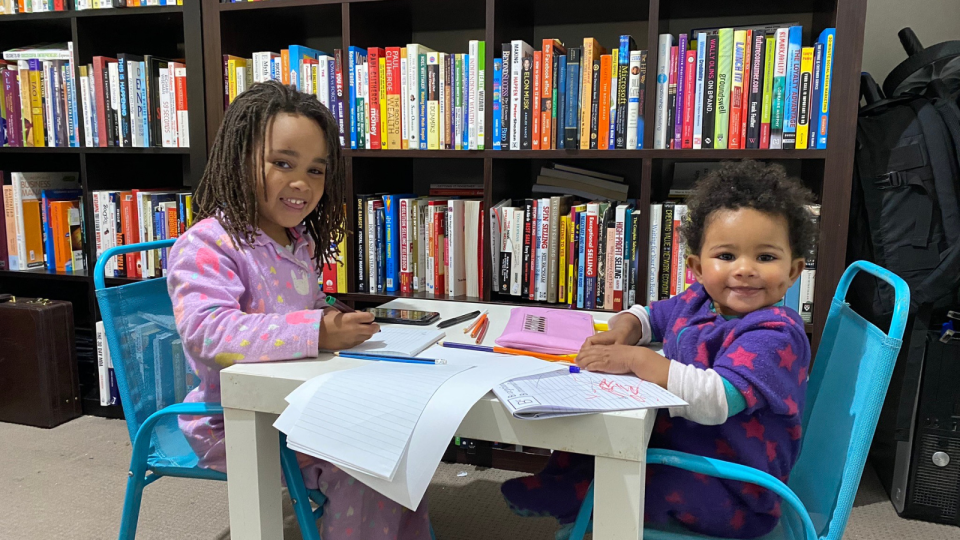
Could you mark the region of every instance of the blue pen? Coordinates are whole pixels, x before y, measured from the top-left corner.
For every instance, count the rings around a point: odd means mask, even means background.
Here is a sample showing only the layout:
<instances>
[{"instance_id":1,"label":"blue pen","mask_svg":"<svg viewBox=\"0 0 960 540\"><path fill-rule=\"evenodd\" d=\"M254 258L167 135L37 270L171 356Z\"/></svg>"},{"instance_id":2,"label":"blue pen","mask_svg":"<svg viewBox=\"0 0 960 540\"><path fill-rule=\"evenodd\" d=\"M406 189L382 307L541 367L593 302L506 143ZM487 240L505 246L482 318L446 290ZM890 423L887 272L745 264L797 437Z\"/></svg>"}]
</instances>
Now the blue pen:
<instances>
[{"instance_id":1,"label":"blue pen","mask_svg":"<svg viewBox=\"0 0 960 540\"><path fill-rule=\"evenodd\" d=\"M415 358L381 355L375 355L344 352L337 352L336 355L341 357L365 360L382 361L416 364L425 364L429 365L438 364L446 364L446 360L440 359Z\"/></svg>"}]
</instances>

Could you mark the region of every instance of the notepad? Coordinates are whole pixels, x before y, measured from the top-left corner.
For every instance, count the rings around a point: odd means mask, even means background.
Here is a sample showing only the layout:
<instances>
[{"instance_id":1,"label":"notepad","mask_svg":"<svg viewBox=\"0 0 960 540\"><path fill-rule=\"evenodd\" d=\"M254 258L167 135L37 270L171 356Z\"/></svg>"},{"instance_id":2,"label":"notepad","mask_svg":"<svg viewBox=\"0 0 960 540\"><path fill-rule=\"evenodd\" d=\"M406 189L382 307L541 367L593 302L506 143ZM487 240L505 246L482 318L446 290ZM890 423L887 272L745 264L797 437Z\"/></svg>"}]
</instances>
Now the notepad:
<instances>
[{"instance_id":1,"label":"notepad","mask_svg":"<svg viewBox=\"0 0 960 540\"><path fill-rule=\"evenodd\" d=\"M537 419L595 413L642 409L687 406L684 401L656 384L629 375L614 375L583 371L576 374L564 370L513 379L494 387L494 393L507 409L516 417L522 419Z\"/></svg>"},{"instance_id":2,"label":"notepad","mask_svg":"<svg viewBox=\"0 0 960 540\"><path fill-rule=\"evenodd\" d=\"M337 465L388 480L392 480L422 413L438 388L455 375L472 367L468 365L420 365L373 362L363 366L331 374L306 403L288 435L288 445L291 449L329 461Z\"/></svg>"},{"instance_id":3,"label":"notepad","mask_svg":"<svg viewBox=\"0 0 960 540\"><path fill-rule=\"evenodd\" d=\"M383 328L369 340L352 349L343 352L358 354L412 357L416 356L438 341L445 337L445 332L432 329L410 328L390 326Z\"/></svg>"}]
</instances>

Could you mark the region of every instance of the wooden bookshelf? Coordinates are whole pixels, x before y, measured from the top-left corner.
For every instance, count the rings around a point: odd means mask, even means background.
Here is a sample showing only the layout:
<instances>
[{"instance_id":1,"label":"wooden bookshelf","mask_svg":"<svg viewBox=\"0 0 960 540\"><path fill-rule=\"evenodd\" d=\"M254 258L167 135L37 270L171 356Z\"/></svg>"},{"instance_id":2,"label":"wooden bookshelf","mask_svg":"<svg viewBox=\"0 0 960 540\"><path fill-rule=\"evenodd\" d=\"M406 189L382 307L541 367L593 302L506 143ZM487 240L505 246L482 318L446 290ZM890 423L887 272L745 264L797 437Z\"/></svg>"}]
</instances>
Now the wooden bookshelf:
<instances>
[{"instance_id":1,"label":"wooden bookshelf","mask_svg":"<svg viewBox=\"0 0 960 540\"><path fill-rule=\"evenodd\" d=\"M221 54L247 55L257 50L277 50L291 44L308 44L332 54L334 48L403 46L414 41L445 52L465 52L470 39L485 40L488 74L502 43L521 38L538 49L541 39L553 36L570 45L592 35L608 48L616 45L619 34L631 34L655 62L659 34L686 32L693 28L796 21L804 27L803 44L811 44L825 27L837 27L828 149L824 150L605 150L494 151L489 128L484 151L346 150L347 192L352 195L383 191L426 194L430 178L444 177L447 183L483 183L485 210L505 197L528 198L540 166L555 161L624 176L640 210L665 199L675 162L750 159L779 162L793 167L821 202L820 241L816 281L814 323L806 326L816 347L837 284L844 268L866 0L805 0L789 3L773 3L756 0L729 3L653 0L625 3L614 0L595 0L587 6L576 0L469 0L454 3L441 0L391 0L356 2L321 0L267 0L259 2L221 3L217 0L202 0L206 85L208 141L212 144L223 110ZM349 273L349 293L338 296L368 306L397 298L426 298L426 294L384 294L356 293L355 264ZM516 299L491 292L490 278L493 274L489 253L485 249L483 296L471 301L513 303ZM653 142L656 88L648 81L645 105L645 141ZM640 284L646 284L647 252L640 250ZM348 197L348 223L355 224L356 210ZM250 27L257 27L256 46L247 42ZM640 239L648 236L649 222L641 219ZM356 245L348 243L347 261L354 262ZM486 106L486 126L492 126L492 107ZM487 96L492 98L492 76L487 77Z\"/></svg>"},{"instance_id":2,"label":"wooden bookshelf","mask_svg":"<svg viewBox=\"0 0 960 540\"><path fill-rule=\"evenodd\" d=\"M171 58L182 58L186 60L191 148L43 147L0 147L0 168L8 182L11 172L78 172L84 195L85 252L87 256L87 270L72 273L52 272L42 269L24 271L0 270L0 291L22 297L42 297L72 301L77 332L93 332L95 322L100 319L92 277L95 260L95 243L92 210L92 190L195 186L201 175L207 156L204 90L201 5L196 1L189 0L182 6L148 7L56 12L0 16L0 51L46 42L73 42L77 65L87 65L95 55L114 57L117 53L150 54ZM123 416L119 406L101 407L99 403L96 361L91 364L80 363L80 379L84 413L112 417ZM131 280L111 279L107 283L118 284Z\"/></svg>"}]
</instances>

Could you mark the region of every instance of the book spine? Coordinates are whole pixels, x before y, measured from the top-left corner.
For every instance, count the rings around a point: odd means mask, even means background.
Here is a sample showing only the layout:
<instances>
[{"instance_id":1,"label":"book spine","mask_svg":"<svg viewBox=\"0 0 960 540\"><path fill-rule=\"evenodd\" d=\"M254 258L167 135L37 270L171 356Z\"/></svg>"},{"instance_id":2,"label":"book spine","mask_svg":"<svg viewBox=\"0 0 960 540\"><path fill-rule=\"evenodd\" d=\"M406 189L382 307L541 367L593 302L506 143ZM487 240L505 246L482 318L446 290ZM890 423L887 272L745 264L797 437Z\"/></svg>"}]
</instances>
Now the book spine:
<instances>
[{"instance_id":1,"label":"book spine","mask_svg":"<svg viewBox=\"0 0 960 540\"><path fill-rule=\"evenodd\" d=\"M346 146L346 118L344 100L344 84L343 69L342 50L335 48L334 55L334 66L333 91L335 95L335 106L333 111L339 127L339 136L341 146ZM352 118L350 121L352 126Z\"/></svg>"},{"instance_id":2,"label":"book spine","mask_svg":"<svg viewBox=\"0 0 960 540\"><path fill-rule=\"evenodd\" d=\"M586 299L589 295L585 292L587 280L586 275L587 259L586 255L587 233L587 211L582 211L579 216L578 233L578 251L577 284L577 297L576 308L583 309L586 304Z\"/></svg>"},{"instance_id":3,"label":"book spine","mask_svg":"<svg viewBox=\"0 0 960 540\"><path fill-rule=\"evenodd\" d=\"M129 67L125 59L119 58L117 64L118 75L119 101L118 109L119 115L119 119L120 137L122 137L122 147L131 147L131 126L129 112Z\"/></svg>"},{"instance_id":4,"label":"book spine","mask_svg":"<svg viewBox=\"0 0 960 540\"><path fill-rule=\"evenodd\" d=\"M568 52L567 59L566 88L565 97L566 95L564 126L564 147L568 149L575 149L579 147L579 141L577 136L578 116L579 109L578 105L579 101L579 84L581 79L580 72L580 48L571 48Z\"/></svg>"},{"instance_id":5,"label":"book spine","mask_svg":"<svg viewBox=\"0 0 960 540\"><path fill-rule=\"evenodd\" d=\"M565 125L566 83L567 59L566 54L563 54L555 56L556 77L554 83L554 92L553 107L555 112L552 119L553 125L553 133L552 148L561 149L565 147L564 143L565 135Z\"/></svg>"},{"instance_id":6,"label":"book spine","mask_svg":"<svg viewBox=\"0 0 960 540\"><path fill-rule=\"evenodd\" d=\"M597 243L599 238L598 234L598 221L600 217L598 211L598 205L589 203L586 218L586 232L585 236L586 248L585 260L586 264L586 273L584 297L584 309L592 309L596 308L597 275Z\"/></svg>"},{"instance_id":7,"label":"book spine","mask_svg":"<svg viewBox=\"0 0 960 540\"><path fill-rule=\"evenodd\" d=\"M597 256L596 260L597 270L597 284L595 292L595 307L598 309L607 309L605 306L605 300L607 293L612 287L608 288L606 279L608 264L608 260L607 256L608 252L607 232L608 216L608 205L604 203L601 205L597 229L598 234L597 243Z\"/></svg>"},{"instance_id":8,"label":"book spine","mask_svg":"<svg viewBox=\"0 0 960 540\"><path fill-rule=\"evenodd\" d=\"M418 60L418 78L419 82L418 91L418 111L417 115L418 121L418 139L419 149L423 150L427 150L429 144L427 130L427 101L428 85L427 54L420 54Z\"/></svg>"},{"instance_id":9,"label":"book spine","mask_svg":"<svg viewBox=\"0 0 960 540\"><path fill-rule=\"evenodd\" d=\"M536 200L527 198L524 202L524 218L522 240L522 261L521 290L520 295L524 298L529 298L532 294L531 289L534 280L531 278L533 245L535 245L535 208Z\"/></svg>"},{"instance_id":10,"label":"book spine","mask_svg":"<svg viewBox=\"0 0 960 540\"><path fill-rule=\"evenodd\" d=\"M589 145L589 149L598 149L599 145L598 136L599 132L600 108L600 81L601 61L599 58L593 61L592 78L590 86L591 89L589 105L586 107L589 124L583 127L583 132L581 136L581 143L586 135Z\"/></svg>"},{"instance_id":11,"label":"book spine","mask_svg":"<svg viewBox=\"0 0 960 540\"><path fill-rule=\"evenodd\" d=\"M420 46L416 44L408 44L406 48L407 56L407 82L408 92L404 99L406 106L406 111L405 116L408 123L408 149L420 149L419 140L419 101L420 97L419 90L419 58Z\"/></svg>"},{"instance_id":12,"label":"book spine","mask_svg":"<svg viewBox=\"0 0 960 540\"><path fill-rule=\"evenodd\" d=\"M718 44L716 112L714 149L726 149L728 145L728 133L730 110L730 103L731 77L733 58L733 29L725 28L718 31Z\"/></svg>"},{"instance_id":13,"label":"book spine","mask_svg":"<svg viewBox=\"0 0 960 540\"><path fill-rule=\"evenodd\" d=\"M696 81L696 61L697 51L688 49L687 53L684 86L684 96L683 119L681 135L681 148L686 149L693 149L693 138L694 108Z\"/></svg>"},{"instance_id":14,"label":"book spine","mask_svg":"<svg viewBox=\"0 0 960 540\"><path fill-rule=\"evenodd\" d=\"M476 145L476 150L486 150L486 145L485 141L486 137L486 82L487 77L486 72L486 53L484 41L479 41L478 45L476 89L475 96L477 124Z\"/></svg>"},{"instance_id":15,"label":"book spine","mask_svg":"<svg viewBox=\"0 0 960 540\"><path fill-rule=\"evenodd\" d=\"M747 30L745 33L744 57L743 66L740 117L740 125L736 127L739 131L740 145L741 150L747 148L747 128L749 107L752 55L752 40L753 34L752 30Z\"/></svg>"},{"instance_id":16,"label":"book spine","mask_svg":"<svg viewBox=\"0 0 960 540\"><path fill-rule=\"evenodd\" d=\"M716 113L717 101L717 79L719 36L715 34L708 34L706 38L707 46L706 55L703 115L703 130L702 149L714 149L715 139Z\"/></svg>"},{"instance_id":17,"label":"book spine","mask_svg":"<svg viewBox=\"0 0 960 540\"><path fill-rule=\"evenodd\" d=\"M640 112L640 63L641 51L631 51L629 54L629 62L627 67L628 77L627 85L628 99L626 114L625 141L624 148L629 149L638 149L638 124ZM620 84L619 78L617 83Z\"/></svg>"},{"instance_id":18,"label":"book spine","mask_svg":"<svg viewBox=\"0 0 960 540\"><path fill-rule=\"evenodd\" d=\"M776 53L775 57L771 117L770 149L783 149L783 137L785 114L785 104L787 88L786 78L789 64L788 54L788 28L781 28L776 31Z\"/></svg>"},{"instance_id":19,"label":"book spine","mask_svg":"<svg viewBox=\"0 0 960 540\"><path fill-rule=\"evenodd\" d=\"M656 112L654 138L654 149L666 149L668 138L667 132L668 102L668 87L671 51L673 40L672 34L660 34L659 39L656 85Z\"/></svg>"},{"instance_id":20,"label":"book spine","mask_svg":"<svg viewBox=\"0 0 960 540\"><path fill-rule=\"evenodd\" d=\"M471 150L477 150L478 119L477 114L477 109L479 70L479 42L471 39L468 43L468 52L470 60L470 65L469 80L470 82L468 104L468 148Z\"/></svg>"},{"instance_id":21,"label":"book spine","mask_svg":"<svg viewBox=\"0 0 960 540\"><path fill-rule=\"evenodd\" d=\"M773 94L773 83L775 70L776 46L776 36L765 35L764 40L764 59L762 97L761 104L760 149L768 149L770 141Z\"/></svg>"},{"instance_id":22,"label":"book spine","mask_svg":"<svg viewBox=\"0 0 960 540\"><path fill-rule=\"evenodd\" d=\"M663 300L668 299L671 295L671 288L672 270L671 266L673 255L673 242L674 222L675 204L672 202L663 203L663 210L661 226L661 232L659 266L659 292L658 299Z\"/></svg>"},{"instance_id":23,"label":"book spine","mask_svg":"<svg viewBox=\"0 0 960 540\"><path fill-rule=\"evenodd\" d=\"M751 149L760 149L760 134L762 118L762 101L764 77L765 37L763 31L758 29L754 31L752 40L750 77L747 115L746 148Z\"/></svg>"},{"instance_id":24,"label":"book spine","mask_svg":"<svg viewBox=\"0 0 960 540\"><path fill-rule=\"evenodd\" d=\"M382 149L394 149L389 146L389 138L387 124L387 93L386 74L387 72L385 54L382 54L379 59L378 74L378 83L379 107L378 120L380 128L379 133L380 141Z\"/></svg>"},{"instance_id":25,"label":"book spine","mask_svg":"<svg viewBox=\"0 0 960 540\"><path fill-rule=\"evenodd\" d=\"M548 301L548 292L549 274L548 265L550 230L551 208L550 199L541 199L538 224L539 226L537 251L538 255L536 295L536 300L542 302Z\"/></svg>"},{"instance_id":26,"label":"book spine","mask_svg":"<svg viewBox=\"0 0 960 540\"><path fill-rule=\"evenodd\" d=\"M633 146L628 145L628 134L631 129L629 106L631 93L630 88L630 81L634 79L632 75L633 59L635 45L630 35L622 35L620 39L618 51L618 66L616 96L615 149L635 149L635 142ZM635 141L635 122L632 126L633 132L633 137Z\"/></svg>"},{"instance_id":27,"label":"book spine","mask_svg":"<svg viewBox=\"0 0 960 540\"><path fill-rule=\"evenodd\" d=\"M537 110L540 120L540 128L539 147L546 150L551 148L552 114L552 106L554 75L552 68L556 53L553 39L544 39L542 49L542 65L540 91L540 106Z\"/></svg>"},{"instance_id":28,"label":"book spine","mask_svg":"<svg viewBox=\"0 0 960 540\"><path fill-rule=\"evenodd\" d=\"M793 26L789 28L788 36L786 85L784 102L783 149L796 149L796 136L799 105L800 79L800 69L802 50L801 44L802 30L801 26Z\"/></svg>"},{"instance_id":29,"label":"book spine","mask_svg":"<svg viewBox=\"0 0 960 540\"><path fill-rule=\"evenodd\" d=\"M568 258L567 254L568 242L568 225L569 217L565 215L560 216L558 235L558 272L557 281L556 300L560 303L567 303L567 273Z\"/></svg>"},{"instance_id":30,"label":"book spine","mask_svg":"<svg viewBox=\"0 0 960 540\"><path fill-rule=\"evenodd\" d=\"M520 132L520 145L518 149L528 150L532 148L532 134L533 78L533 68L534 60L533 56L527 56L523 58L521 75L522 81L522 87L520 101L520 110L521 120L519 128Z\"/></svg>"},{"instance_id":31,"label":"book spine","mask_svg":"<svg viewBox=\"0 0 960 540\"><path fill-rule=\"evenodd\" d=\"M613 286L612 309L616 312L622 311L624 307L624 254L626 207L625 205L619 205L616 210L615 227L613 251Z\"/></svg>"},{"instance_id":32,"label":"book spine","mask_svg":"<svg viewBox=\"0 0 960 540\"><path fill-rule=\"evenodd\" d=\"M697 38L695 86L694 93L694 112L692 149L701 149L703 136L703 109L706 59L706 33L699 33Z\"/></svg>"},{"instance_id":33,"label":"book spine","mask_svg":"<svg viewBox=\"0 0 960 540\"><path fill-rule=\"evenodd\" d=\"M399 60L399 83L400 87L399 96L399 111L400 117L398 120L401 132L400 149L409 149L409 142L410 138L409 133L410 124L409 113L409 104L407 98L410 94L408 86L408 63L406 52L406 48L401 48Z\"/></svg>"},{"instance_id":34,"label":"book spine","mask_svg":"<svg viewBox=\"0 0 960 540\"><path fill-rule=\"evenodd\" d=\"M177 137L177 145L182 148L190 147L189 134L189 115L187 98L186 75L186 68L178 63L174 73L176 113Z\"/></svg>"},{"instance_id":35,"label":"book spine","mask_svg":"<svg viewBox=\"0 0 960 540\"><path fill-rule=\"evenodd\" d=\"M533 66L531 80L532 84L531 103L531 130L530 139L531 149L538 150L541 148L541 100L541 95L543 64L542 51L535 51L533 54Z\"/></svg>"},{"instance_id":36,"label":"book spine","mask_svg":"<svg viewBox=\"0 0 960 540\"><path fill-rule=\"evenodd\" d=\"M728 149L741 149L740 131L743 94L743 73L745 60L746 32L741 30L734 31L732 56L733 60L730 78L730 97L728 105L729 109L728 144Z\"/></svg>"},{"instance_id":37,"label":"book spine","mask_svg":"<svg viewBox=\"0 0 960 540\"><path fill-rule=\"evenodd\" d=\"M377 150L381 149L380 102L380 89L379 85L380 77L380 72L379 61L382 54L382 49L372 47L367 50L368 74L368 94L365 101L368 106L368 111L370 127L369 134L369 142L368 149Z\"/></svg>"},{"instance_id":38,"label":"book spine","mask_svg":"<svg viewBox=\"0 0 960 540\"><path fill-rule=\"evenodd\" d=\"M396 292L399 285L399 270L398 266L399 252L400 245L398 240L399 225L398 218L398 196L388 195L383 198L384 205L385 251L386 257L385 261L386 283L386 292Z\"/></svg>"},{"instance_id":39,"label":"book spine","mask_svg":"<svg viewBox=\"0 0 960 540\"><path fill-rule=\"evenodd\" d=\"M349 97L350 137L350 148L354 150L358 149L358 129L357 100L359 88L358 81L360 56L354 47L350 47L348 54L348 75Z\"/></svg>"},{"instance_id":40,"label":"book spine","mask_svg":"<svg viewBox=\"0 0 960 540\"><path fill-rule=\"evenodd\" d=\"M511 100L511 50L510 43L503 43L501 51L501 60L502 66L501 77L500 100L501 104L500 108L501 124L500 132L501 150L510 150Z\"/></svg>"},{"instance_id":41,"label":"book spine","mask_svg":"<svg viewBox=\"0 0 960 540\"><path fill-rule=\"evenodd\" d=\"M426 109L427 127L427 144L426 149L431 150L440 150L440 116L439 75L440 59L438 53L427 53L427 105Z\"/></svg>"},{"instance_id":42,"label":"book spine","mask_svg":"<svg viewBox=\"0 0 960 540\"><path fill-rule=\"evenodd\" d=\"M22 130L23 122L20 85L17 78L17 71L12 69L0 68L2 71L4 90L5 104L8 116L7 119L7 134L8 144L13 147L21 147L25 144ZM0 239L1 243L5 239Z\"/></svg>"},{"instance_id":43,"label":"book spine","mask_svg":"<svg viewBox=\"0 0 960 540\"><path fill-rule=\"evenodd\" d=\"M612 62L612 54L601 55L599 76L598 109L597 113L598 135L596 142L596 147L601 150L606 150L610 148L609 141L609 133L611 122L609 102L611 98L611 79L613 67ZM593 139L590 146L593 147Z\"/></svg>"},{"instance_id":44,"label":"book spine","mask_svg":"<svg viewBox=\"0 0 960 540\"><path fill-rule=\"evenodd\" d=\"M502 60L498 58L494 60L493 99L492 120L493 150L501 150L502 132L502 104L501 96L502 74Z\"/></svg>"},{"instance_id":45,"label":"book spine","mask_svg":"<svg viewBox=\"0 0 960 540\"><path fill-rule=\"evenodd\" d=\"M637 149L643 149L645 138L645 113L644 115L646 97L647 93L646 88L646 84L648 68L648 53L645 49L640 51L639 80L639 96L638 111L637 134Z\"/></svg>"},{"instance_id":46,"label":"book spine","mask_svg":"<svg viewBox=\"0 0 960 540\"><path fill-rule=\"evenodd\" d=\"M681 33L678 40L676 64L676 97L674 109L675 111L674 115L673 130L674 148L678 149L682 148L682 135L685 105L687 98L685 85L687 69L687 63L688 35L685 33Z\"/></svg>"},{"instance_id":47,"label":"book spine","mask_svg":"<svg viewBox=\"0 0 960 540\"><path fill-rule=\"evenodd\" d=\"M412 276L410 254L411 249L409 223L410 219L411 203L415 204L415 199L399 199L399 264L400 292L404 293L408 293L412 292Z\"/></svg>"},{"instance_id":48,"label":"book spine","mask_svg":"<svg viewBox=\"0 0 960 540\"><path fill-rule=\"evenodd\" d=\"M633 211L630 217L629 245L630 251L629 261L630 265L629 280L629 297L627 303L627 308L631 307L637 303L642 295L639 289L640 277L639 255L641 247L639 236L641 213L639 209Z\"/></svg>"},{"instance_id":49,"label":"book spine","mask_svg":"<svg viewBox=\"0 0 960 540\"><path fill-rule=\"evenodd\" d=\"M46 146L45 126L44 119L43 98L41 70L42 68L40 60L28 60L29 66L29 91L31 111L33 122L32 126L33 132L33 146L40 147Z\"/></svg>"},{"instance_id":50,"label":"book spine","mask_svg":"<svg viewBox=\"0 0 960 540\"><path fill-rule=\"evenodd\" d=\"M797 118L796 145L797 149L807 149L809 142L810 100L812 81L812 76L814 51L813 47L803 47L801 54L800 79L800 86Z\"/></svg>"},{"instance_id":51,"label":"book spine","mask_svg":"<svg viewBox=\"0 0 960 540\"><path fill-rule=\"evenodd\" d=\"M832 87L832 66L833 62L836 33L835 28L828 28L821 33L819 42L824 44L822 75L821 77L822 83L821 90L819 96L819 118L817 126L817 148L826 150L830 107L830 95Z\"/></svg>"},{"instance_id":52,"label":"book spine","mask_svg":"<svg viewBox=\"0 0 960 540\"><path fill-rule=\"evenodd\" d=\"M611 56L611 75L609 79L609 96L606 102L608 111L608 127L606 133L607 149L616 149L616 126L617 104L617 93L619 70L619 53L618 49L613 49Z\"/></svg>"},{"instance_id":53,"label":"book spine","mask_svg":"<svg viewBox=\"0 0 960 540\"><path fill-rule=\"evenodd\" d=\"M667 122L666 126L667 148L673 149L678 147L679 139L675 135L676 111L676 100L678 68L678 50L679 46L672 46L670 50L670 59L668 79L667 102Z\"/></svg>"}]
</instances>

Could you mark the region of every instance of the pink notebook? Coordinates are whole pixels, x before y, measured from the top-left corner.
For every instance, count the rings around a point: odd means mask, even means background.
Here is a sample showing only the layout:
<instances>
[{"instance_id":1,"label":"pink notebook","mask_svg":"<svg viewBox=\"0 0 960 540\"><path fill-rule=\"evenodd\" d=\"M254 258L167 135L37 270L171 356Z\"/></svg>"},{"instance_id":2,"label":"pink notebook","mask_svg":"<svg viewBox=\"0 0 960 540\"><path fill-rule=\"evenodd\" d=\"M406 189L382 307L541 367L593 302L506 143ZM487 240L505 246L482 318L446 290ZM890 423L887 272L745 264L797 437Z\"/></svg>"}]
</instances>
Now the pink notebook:
<instances>
[{"instance_id":1,"label":"pink notebook","mask_svg":"<svg viewBox=\"0 0 960 540\"><path fill-rule=\"evenodd\" d=\"M494 341L499 346L550 354L574 354L578 352L586 339L594 334L593 317L588 313L579 311L533 307L518 307L512 309L509 320L503 334Z\"/></svg>"}]
</instances>

